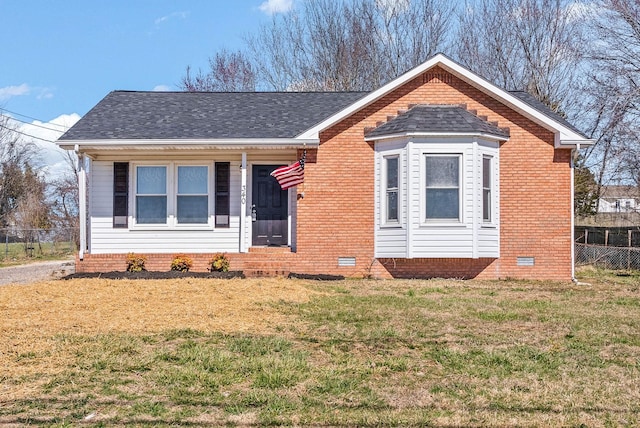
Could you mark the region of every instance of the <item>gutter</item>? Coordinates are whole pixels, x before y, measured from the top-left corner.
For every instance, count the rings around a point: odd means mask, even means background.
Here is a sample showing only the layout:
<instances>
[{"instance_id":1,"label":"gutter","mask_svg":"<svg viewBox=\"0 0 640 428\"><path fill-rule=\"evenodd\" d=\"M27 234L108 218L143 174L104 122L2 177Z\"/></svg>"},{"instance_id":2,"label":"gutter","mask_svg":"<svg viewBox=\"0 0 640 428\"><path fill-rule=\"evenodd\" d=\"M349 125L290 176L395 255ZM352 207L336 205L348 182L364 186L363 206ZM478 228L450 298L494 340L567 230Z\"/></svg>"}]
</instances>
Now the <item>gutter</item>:
<instances>
[{"instance_id":1,"label":"gutter","mask_svg":"<svg viewBox=\"0 0 640 428\"><path fill-rule=\"evenodd\" d=\"M207 148L211 147L229 149L241 149L249 147L262 148L317 148L319 145L319 139L275 138L270 139L254 138L230 138L228 139L108 139L86 140L58 140L56 143L60 148L68 150L81 150L89 148L94 149L134 149L143 147L148 148L171 149L187 147Z\"/></svg>"}]
</instances>

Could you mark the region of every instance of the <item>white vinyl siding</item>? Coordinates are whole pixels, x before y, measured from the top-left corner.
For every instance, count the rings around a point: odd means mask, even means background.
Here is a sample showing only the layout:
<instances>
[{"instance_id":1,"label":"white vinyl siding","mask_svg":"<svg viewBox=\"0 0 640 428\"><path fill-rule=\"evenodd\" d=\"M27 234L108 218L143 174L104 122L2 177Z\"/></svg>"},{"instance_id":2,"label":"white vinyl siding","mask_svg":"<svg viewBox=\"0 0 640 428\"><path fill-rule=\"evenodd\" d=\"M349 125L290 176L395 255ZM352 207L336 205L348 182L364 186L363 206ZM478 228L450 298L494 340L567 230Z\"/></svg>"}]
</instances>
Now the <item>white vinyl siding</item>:
<instances>
[{"instance_id":1,"label":"white vinyl siding","mask_svg":"<svg viewBox=\"0 0 640 428\"><path fill-rule=\"evenodd\" d=\"M380 142L376 142L376 202L375 256L381 258L464 258L499 257L499 199L498 174L498 143L468 138L430 137ZM456 158L459 163L458 179L459 213L455 218L427 219L427 176L426 169L428 157ZM389 156L398 156L400 173L399 194L400 204L398 225L394 228L385 227L385 212L384 159ZM493 169L492 192L492 222L483 222L482 202L482 165L484 156L491 156Z\"/></svg>"},{"instance_id":2,"label":"white vinyl siding","mask_svg":"<svg viewBox=\"0 0 640 428\"><path fill-rule=\"evenodd\" d=\"M89 236L90 252L96 254L125 254L129 252L144 253L157 253L200 252L204 253L219 252L236 253L240 251L240 239L244 239L247 247L251 246L251 226L250 213L240 213L241 181L240 154L231 159L224 158L193 162L187 160L175 162L175 166L206 165L209 169L209 217L213 219L214 205L212 194L213 184L212 172L216 161L221 162L230 162L230 210L229 227L212 227L213 221L209 225L176 223L176 228L165 225L147 225L135 226L133 222L135 211L134 203L135 195L135 166L140 165L158 165L163 162L143 161L132 161L129 188L129 228L113 228L113 161L99 160L92 161L89 195L90 232ZM292 250L295 252L297 211L296 187L289 191L290 238ZM268 163L290 163L293 155L276 158L264 156ZM169 182L169 194L173 190L175 199L178 191L178 184ZM251 189L247 189L245 195L250 202ZM241 235L240 221L245 221L245 227ZM253 157L261 160L263 156L257 153ZM247 182L251 183L250 174Z\"/></svg>"},{"instance_id":3,"label":"white vinyl siding","mask_svg":"<svg viewBox=\"0 0 640 428\"><path fill-rule=\"evenodd\" d=\"M182 228L147 229L125 228L113 228L111 215L113 200L112 194L113 178L113 162L105 161L93 161L90 214L91 212L91 252L95 254L136 252L143 253L209 252L239 252L239 192L231 192L231 216L229 228L218 228L214 230ZM231 189L240 189L240 175L239 162L232 162L231 175Z\"/></svg>"},{"instance_id":4,"label":"white vinyl siding","mask_svg":"<svg viewBox=\"0 0 640 428\"><path fill-rule=\"evenodd\" d=\"M396 144L390 143L386 148L385 154L375 161L375 177L381 177L375 180L375 194L379 196L375 198L375 210L376 214L375 219L376 230L375 237L375 246L391 257L406 258L406 251L407 233L405 215L407 211L406 198L400 195L406 194L406 151L404 148L404 143ZM398 159L398 220L393 222L388 222L385 207L387 199L386 172L384 158L394 158Z\"/></svg>"}]
</instances>

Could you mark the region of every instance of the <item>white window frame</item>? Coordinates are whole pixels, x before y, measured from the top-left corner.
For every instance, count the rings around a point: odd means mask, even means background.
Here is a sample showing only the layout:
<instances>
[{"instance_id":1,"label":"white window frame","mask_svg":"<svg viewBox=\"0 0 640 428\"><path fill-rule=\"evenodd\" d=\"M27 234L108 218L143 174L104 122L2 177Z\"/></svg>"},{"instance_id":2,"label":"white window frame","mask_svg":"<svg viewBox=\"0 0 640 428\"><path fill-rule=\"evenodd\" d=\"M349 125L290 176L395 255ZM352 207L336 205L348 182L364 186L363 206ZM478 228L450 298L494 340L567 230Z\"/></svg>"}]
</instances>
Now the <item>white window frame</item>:
<instances>
[{"instance_id":1,"label":"white window frame","mask_svg":"<svg viewBox=\"0 0 640 428\"><path fill-rule=\"evenodd\" d=\"M495 182L494 177L495 173L494 156L487 154L482 154L481 183L480 187L481 189L481 214L483 225L490 225L494 223L495 213L494 195L495 193ZM484 177L485 175L485 161L488 161L489 169L489 178L488 187L485 187ZM485 206L488 202L488 218L484 217L485 210ZM489 194L488 201L485 200L485 190L488 190Z\"/></svg>"},{"instance_id":2,"label":"white window frame","mask_svg":"<svg viewBox=\"0 0 640 428\"><path fill-rule=\"evenodd\" d=\"M179 230L214 230L214 203L213 162L180 161L178 162L148 162L142 161L140 162L132 162L133 172L134 172L132 180L134 192L130 201L131 211L133 219L131 229L140 230L168 229ZM178 180L178 166L198 166L207 167L207 205L208 209L207 218L207 223L178 223L177 216ZM143 223L141 224L137 222L137 187L138 167L152 166L165 167L167 172L166 182L167 200L167 218L165 223Z\"/></svg>"},{"instance_id":3,"label":"white window frame","mask_svg":"<svg viewBox=\"0 0 640 428\"><path fill-rule=\"evenodd\" d=\"M421 155L420 192L420 206L421 226L463 226L465 221L464 216L464 191L465 183L464 179L465 159L463 152L447 151L423 151ZM456 157L458 160L458 219L439 218L427 219L427 198L426 194L427 186L426 179L427 181L426 165L428 157Z\"/></svg>"},{"instance_id":4,"label":"white window frame","mask_svg":"<svg viewBox=\"0 0 640 428\"><path fill-rule=\"evenodd\" d=\"M133 223L136 228L167 228L169 225L170 207L170 169L168 165L164 163L152 162L154 163L138 163L134 164L132 169L134 173L132 199L130 203L132 210ZM138 192L138 167L161 167L165 168L165 193L161 195L159 194L142 194L142 196L166 196L166 210L167 216L164 223L138 223L138 217L137 213L138 207L138 196L140 196Z\"/></svg>"},{"instance_id":5,"label":"white window frame","mask_svg":"<svg viewBox=\"0 0 640 428\"><path fill-rule=\"evenodd\" d=\"M402 215L401 188L402 170L399 152L382 156L381 169L381 185L380 202L381 226L386 227L395 227L400 226ZM397 185L395 189L397 205L397 219L388 219L388 196L389 192L388 183L388 159L395 159L397 163Z\"/></svg>"}]
</instances>

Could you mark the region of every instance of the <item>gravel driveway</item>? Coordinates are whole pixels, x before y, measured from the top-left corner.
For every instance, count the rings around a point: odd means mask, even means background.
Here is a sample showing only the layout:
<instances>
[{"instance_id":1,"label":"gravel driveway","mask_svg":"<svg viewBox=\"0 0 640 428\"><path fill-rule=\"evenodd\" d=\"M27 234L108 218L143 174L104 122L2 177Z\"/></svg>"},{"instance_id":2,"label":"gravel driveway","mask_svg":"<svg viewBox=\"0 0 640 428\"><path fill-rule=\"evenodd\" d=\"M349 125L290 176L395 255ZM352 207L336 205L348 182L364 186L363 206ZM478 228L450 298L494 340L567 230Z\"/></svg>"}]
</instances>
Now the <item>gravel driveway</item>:
<instances>
[{"instance_id":1,"label":"gravel driveway","mask_svg":"<svg viewBox=\"0 0 640 428\"><path fill-rule=\"evenodd\" d=\"M15 284L26 284L39 281L57 279L75 272L74 260L59 260L57 261L48 261L38 262L15 266L0 268L0 285Z\"/></svg>"}]
</instances>

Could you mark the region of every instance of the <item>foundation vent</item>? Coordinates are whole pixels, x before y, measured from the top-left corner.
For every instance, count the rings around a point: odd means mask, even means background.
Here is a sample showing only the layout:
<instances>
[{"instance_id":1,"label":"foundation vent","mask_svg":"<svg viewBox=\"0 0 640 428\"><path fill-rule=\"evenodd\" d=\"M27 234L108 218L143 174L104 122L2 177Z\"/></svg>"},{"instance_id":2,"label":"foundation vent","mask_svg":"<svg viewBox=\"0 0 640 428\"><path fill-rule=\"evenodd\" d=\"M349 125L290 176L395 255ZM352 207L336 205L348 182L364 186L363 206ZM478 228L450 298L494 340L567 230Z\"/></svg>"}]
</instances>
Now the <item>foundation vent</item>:
<instances>
[{"instance_id":1,"label":"foundation vent","mask_svg":"<svg viewBox=\"0 0 640 428\"><path fill-rule=\"evenodd\" d=\"M533 257L517 257L517 266L534 266L535 264L535 258Z\"/></svg>"},{"instance_id":2,"label":"foundation vent","mask_svg":"<svg viewBox=\"0 0 640 428\"><path fill-rule=\"evenodd\" d=\"M354 257L338 257L338 266L349 266L353 267L356 266L356 258Z\"/></svg>"}]
</instances>

